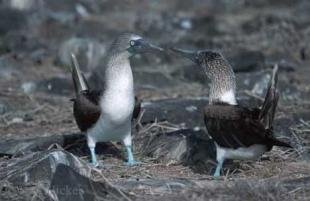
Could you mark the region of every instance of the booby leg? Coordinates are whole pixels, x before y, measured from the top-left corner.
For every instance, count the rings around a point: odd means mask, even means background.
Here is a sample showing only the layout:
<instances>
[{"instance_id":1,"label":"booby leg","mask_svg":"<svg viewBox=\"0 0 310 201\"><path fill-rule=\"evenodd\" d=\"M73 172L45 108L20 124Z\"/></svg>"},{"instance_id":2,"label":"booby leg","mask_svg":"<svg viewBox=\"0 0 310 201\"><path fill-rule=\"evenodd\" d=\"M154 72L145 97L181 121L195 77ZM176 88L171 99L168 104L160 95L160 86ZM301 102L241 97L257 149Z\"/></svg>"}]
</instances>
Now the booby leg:
<instances>
[{"instance_id":1,"label":"booby leg","mask_svg":"<svg viewBox=\"0 0 310 201\"><path fill-rule=\"evenodd\" d=\"M95 151L95 147L91 147L90 149L91 155L91 164L95 167L97 167L99 165L97 161Z\"/></svg>"},{"instance_id":2,"label":"booby leg","mask_svg":"<svg viewBox=\"0 0 310 201\"><path fill-rule=\"evenodd\" d=\"M129 166L132 166L137 164L140 162L135 161L134 158L132 151L132 144L131 133L128 135L127 135L123 141L124 144L126 148L127 153L127 157L128 161L125 164Z\"/></svg>"},{"instance_id":3,"label":"booby leg","mask_svg":"<svg viewBox=\"0 0 310 201\"><path fill-rule=\"evenodd\" d=\"M215 177L219 177L221 172L222 167L225 159L226 159L225 154L226 156L226 152L225 149L221 148L217 143L215 143L216 147L216 158L218 163L214 174L213 176Z\"/></svg>"},{"instance_id":4,"label":"booby leg","mask_svg":"<svg viewBox=\"0 0 310 201\"><path fill-rule=\"evenodd\" d=\"M221 176L220 175L221 170L223 165L224 160L222 158L220 161L219 159L214 175L212 176L217 177Z\"/></svg>"},{"instance_id":5,"label":"booby leg","mask_svg":"<svg viewBox=\"0 0 310 201\"><path fill-rule=\"evenodd\" d=\"M98 167L99 166L99 162L98 164L95 151L96 143L97 142L95 142L90 138L88 136L87 143L88 141L88 146L90 150L91 154L91 163L94 167Z\"/></svg>"}]
</instances>

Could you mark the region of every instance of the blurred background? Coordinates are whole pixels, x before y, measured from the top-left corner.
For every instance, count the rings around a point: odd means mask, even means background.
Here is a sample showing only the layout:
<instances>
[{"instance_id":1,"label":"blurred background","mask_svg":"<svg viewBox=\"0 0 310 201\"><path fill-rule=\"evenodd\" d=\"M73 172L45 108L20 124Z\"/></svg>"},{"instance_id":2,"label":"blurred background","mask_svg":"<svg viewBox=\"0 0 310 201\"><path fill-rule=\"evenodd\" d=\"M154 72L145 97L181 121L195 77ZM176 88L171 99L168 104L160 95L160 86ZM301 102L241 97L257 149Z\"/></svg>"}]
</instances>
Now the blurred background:
<instances>
[{"instance_id":1,"label":"blurred background","mask_svg":"<svg viewBox=\"0 0 310 201\"><path fill-rule=\"evenodd\" d=\"M289 125L298 123L300 119L309 119L309 103L310 17L310 0L255 0L135 0L0 0L0 138L58 134L78 131L72 116L72 103L68 100L74 95L69 68L70 62L69 53L75 52L84 72L88 75L94 68L99 67L110 43L118 34L127 31L139 34L156 44L165 47L173 46L190 49L215 49L221 51L228 58L237 74L238 96L262 97L270 77L270 71L274 64L278 63L280 67L280 84L281 97L278 118L290 115ZM145 101L168 98L208 97L208 82L203 72L189 61L168 53L169 54L136 56L131 59L134 74L136 94Z\"/></svg>"}]
</instances>

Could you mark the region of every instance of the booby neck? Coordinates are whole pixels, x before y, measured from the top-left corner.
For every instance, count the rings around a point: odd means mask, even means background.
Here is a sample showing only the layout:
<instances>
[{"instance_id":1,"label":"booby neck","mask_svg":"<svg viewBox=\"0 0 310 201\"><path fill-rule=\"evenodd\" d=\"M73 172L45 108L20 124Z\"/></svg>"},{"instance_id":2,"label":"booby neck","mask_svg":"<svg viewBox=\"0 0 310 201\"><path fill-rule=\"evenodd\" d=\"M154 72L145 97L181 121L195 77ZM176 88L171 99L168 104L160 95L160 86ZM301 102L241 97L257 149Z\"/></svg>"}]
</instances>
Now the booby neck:
<instances>
[{"instance_id":1,"label":"booby neck","mask_svg":"<svg viewBox=\"0 0 310 201\"><path fill-rule=\"evenodd\" d=\"M128 52L122 52L118 53L115 53L111 55L110 54L106 63L105 81L106 83L105 84L107 88L115 86L117 82L127 81L130 82L129 84L133 85L133 77L129 59L129 55L130 56Z\"/></svg>"},{"instance_id":2,"label":"booby neck","mask_svg":"<svg viewBox=\"0 0 310 201\"><path fill-rule=\"evenodd\" d=\"M228 76L224 74L223 74L216 77L209 78L211 79L211 83L209 97L209 104L214 104L219 102L222 103L226 103L232 105L237 105L236 96L236 89L234 77Z\"/></svg>"},{"instance_id":3,"label":"booby neck","mask_svg":"<svg viewBox=\"0 0 310 201\"><path fill-rule=\"evenodd\" d=\"M205 65L204 70L211 82L209 97L209 104L222 103L226 103L232 105L237 105L236 94L236 86L235 75L232 68L226 60L222 57L214 60L211 60L207 61Z\"/></svg>"},{"instance_id":4,"label":"booby neck","mask_svg":"<svg viewBox=\"0 0 310 201\"><path fill-rule=\"evenodd\" d=\"M174 52L182 56L191 60L199 66L202 67L207 77L210 79L211 83L209 95L209 105L216 104L224 104L222 103L233 105L237 105L236 96L236 91L235 76L232 68L226 59L218 52L211 50L192 51L175 48L169 48Z\"/></svg>"}]
</instances>

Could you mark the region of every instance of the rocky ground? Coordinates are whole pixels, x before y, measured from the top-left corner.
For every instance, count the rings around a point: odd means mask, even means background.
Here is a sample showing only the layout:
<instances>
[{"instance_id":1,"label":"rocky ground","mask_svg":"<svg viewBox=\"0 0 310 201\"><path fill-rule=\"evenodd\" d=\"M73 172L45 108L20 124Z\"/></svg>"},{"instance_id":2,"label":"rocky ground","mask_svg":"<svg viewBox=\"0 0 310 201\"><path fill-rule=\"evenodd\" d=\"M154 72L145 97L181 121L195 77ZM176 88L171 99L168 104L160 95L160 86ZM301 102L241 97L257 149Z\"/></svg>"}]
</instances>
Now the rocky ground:
<instances>
[{"instance_id":1,"label":"rocky ground","mask_svg":"<svg viewBox=\"0 0 310 201\"><path fill-rule=\"evenodd\" d=\"M309 99L310 87L310 4L307 0L289 1L212 0L204 1L195 0L147 1L127 0L105 1L83 0L52 1L38 0L0 0L0 180L0 200L280 200L310 200L310 194L310 104ZM91 168L87 163L89 159L84 136L80 134L72 116L72 106L73 88L68 68L70 52L75 52L86 75L99 66L109 44L116 35L125 31L136 32L164 47L173 46L194 49L207 48L221 50L232 64L237 76L238 97L241 103L251 106L260 104L270 77L270 71L274 64L279 64L279 87L281 97L275 121L275 135L293 144L294 150L275 148L256 162L226 162L223 175L219 180L210 176L215 169L213 142L206 136L201 111L208 100L208 81L201 70L188 61L170 54L137 56L131 59L134 73L136 93L143 101L143 111L133 130L134 134L135 154L142 163L135 167L123 166L124 159L122 146L116 143L100 144L97 150L101 162L106 166L102 169Z\"/></svg>"}]
</instances>

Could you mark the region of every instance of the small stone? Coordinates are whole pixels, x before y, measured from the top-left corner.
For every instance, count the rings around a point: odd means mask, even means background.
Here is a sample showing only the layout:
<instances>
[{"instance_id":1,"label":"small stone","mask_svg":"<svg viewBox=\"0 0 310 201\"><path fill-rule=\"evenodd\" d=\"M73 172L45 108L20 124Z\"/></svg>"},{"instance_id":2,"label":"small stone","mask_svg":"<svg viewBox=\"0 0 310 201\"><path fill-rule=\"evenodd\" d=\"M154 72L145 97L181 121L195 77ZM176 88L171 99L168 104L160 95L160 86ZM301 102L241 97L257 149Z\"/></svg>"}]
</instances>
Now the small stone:
<instances>
[{"instance_id":1,"label":"small stone","mask_svg":"<svg viewBox=\"0 0 310 201\"><path fill-rule=\"evenodd\" d=\"M75 7L76 10L79 15L84 18L89 18L90 15L86 8L82 5L81 4L77 4Z\"/></svg>"},{"instance_id":2,"label":"small stone","mask_svg":"<svg viewBox=\"0 0 310 201\"><path fill-rule=\"evenodd\" d=\"M192 21L189 19L182 19L180 23L181 28L186 29L184 30L188 30L192 29L193 25L192 27Z\"/></svg>"},{"instance_id":3,"label":"small stone","mask_svg":"<svg viewBox=\"0 0 310 201\"><path fill-rule=\"evenodd\" d=\"M36 86L34 82L27 82L23 83L21 87L24 92L24 93L28 94L33 92L36 88Z\"/></svg>"},{"instance_id":4,"label":"small stone","mask_svg":"<svg viewBox=\"0 0 310 201\"><path fill-rule=\"evenodd\" d=\"M12 123L22 123L23 121L23 119L18 117L16 117L12 119L11 122Z\"/></svg>"},{"instance_id":5,"label":"small stone","mask_svg":"<svg viewBox=\"0 0 310 201\"><path fill-rule=\"evenodd\" d=\"M25 114L23 118L24 121L33 121L34 120L32 115L30 114Z\"/></svg>"}]
</instances>

